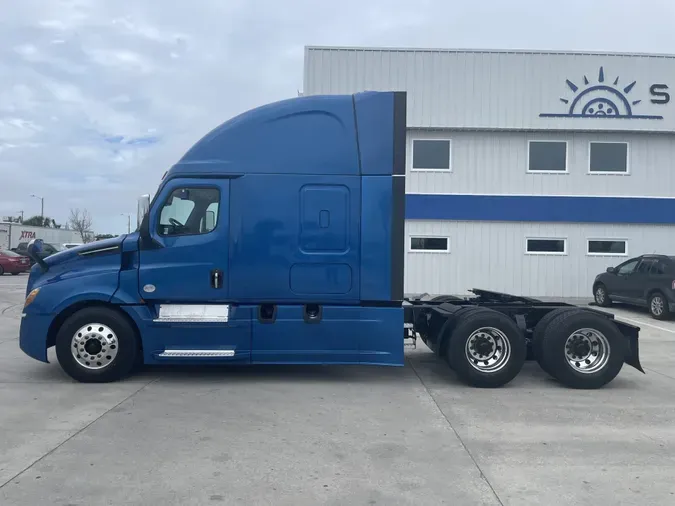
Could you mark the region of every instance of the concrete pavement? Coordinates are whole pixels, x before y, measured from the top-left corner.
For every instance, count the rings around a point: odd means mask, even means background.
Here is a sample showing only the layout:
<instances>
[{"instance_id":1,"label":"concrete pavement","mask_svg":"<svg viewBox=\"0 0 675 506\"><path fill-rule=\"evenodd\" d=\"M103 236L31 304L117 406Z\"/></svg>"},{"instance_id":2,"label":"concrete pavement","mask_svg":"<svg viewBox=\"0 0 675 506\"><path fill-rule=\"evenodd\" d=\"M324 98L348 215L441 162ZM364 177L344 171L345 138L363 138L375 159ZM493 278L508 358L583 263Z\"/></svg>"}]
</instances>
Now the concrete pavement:
<instances>
[{"instance_id":1,"label":"concrete pavement","mask_svg":"<svg viewBox=\"0 0 675 506\"><path fill-rule=\"evenodd\" d=\"M531 362L508 387L497 390L472 389L459 384L444 362L436 360L424 347L409 353L406 368L328 367L259 367L232 369L161 368L147 370L125 382L103 385L77 385L62 373L52 351L49 365L34 361L21 353L16 338L26 276L0 278L0 505L150 505L256 504L295 505L438 505L541 505L605 503L614 505L675 504L675 424L675 322L655 322L640 311L617 309L616 314L642 326L641 353L647 376L626 366L612 384L602 390L578 392L562 388Z\"/></svg>"}]
</instances>

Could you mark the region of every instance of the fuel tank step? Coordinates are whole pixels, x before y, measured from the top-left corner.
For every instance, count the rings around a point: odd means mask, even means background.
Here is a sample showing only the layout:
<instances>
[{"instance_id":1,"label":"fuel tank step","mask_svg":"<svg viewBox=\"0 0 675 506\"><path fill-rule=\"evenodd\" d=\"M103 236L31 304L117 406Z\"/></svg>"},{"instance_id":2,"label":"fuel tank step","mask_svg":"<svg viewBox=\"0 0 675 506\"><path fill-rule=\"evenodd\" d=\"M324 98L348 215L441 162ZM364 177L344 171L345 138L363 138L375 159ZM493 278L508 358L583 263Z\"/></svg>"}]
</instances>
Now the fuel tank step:
<instances>
[{"instance_id":1,"label":"fuel tank step","mask_svg":"<svg viewBox=\"0 0 675 506\"><path fill-rule=\"evenodd\" d=\"M173 350L165 350L156 356L163 358L201 358L224 357L232 357L236 354L234 350Z\"/></svg>"}]
</instances>

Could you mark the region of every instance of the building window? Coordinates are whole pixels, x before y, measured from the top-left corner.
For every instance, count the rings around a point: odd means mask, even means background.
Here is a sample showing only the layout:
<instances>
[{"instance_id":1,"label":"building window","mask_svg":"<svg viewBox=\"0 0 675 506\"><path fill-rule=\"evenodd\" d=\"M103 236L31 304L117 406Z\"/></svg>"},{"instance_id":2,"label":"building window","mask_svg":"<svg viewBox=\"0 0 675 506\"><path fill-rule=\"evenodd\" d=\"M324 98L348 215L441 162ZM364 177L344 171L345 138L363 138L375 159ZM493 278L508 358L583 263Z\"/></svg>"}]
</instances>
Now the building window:
<instances>
[{"instance_id":1,"label":"building window","mask_svg":"<svg viewBox=\"0 0 675 506\"><path fill-rule=\"evenodd\" d=\"M448 139L414 139L412 145L412 170L418 170L449 171L451 168L451 141Z\"/></svg>"},{"instance_id":2,"label":"building window","mask_svg":"<svg viewBox=\"0 0 675 506\"><path fill-rule=\"evenodd\" d=\"M538 254L561 255L566 254L566 239L562 238L526 238L526 254Z\"/></svg>"},{"instance_id":3,"label":"building window","mask_svg":"<svg viewBox=\"0 0 675 506\"><path fill-rule=\"evenodd\" d=\"M589 239L587 243L587 255L599 255L606 256L610 255L625 256L627 255L627 240L601 239Z\"/></svg>"},{"instance_id":4,"label":"building window","mask_svg":"<svg viewBox=\"0 0 675 506\"><path fill-rule=\"evenodd\" d=\"M528 172L544 172L567 173L567 141L529 141L528 146Z\"/></svg>"},{"instance_id":5,"label":"building window","mask_svg":"<svg viewBox=\"0 0 675 506\"><path fill-rule=\"evenodd\" d=\"M449 252L449 238L445 237L428 237L412 236L410 239L410 251L438 252Z\"/></svg>"},{"instance_id":6,"label":"building window","mask_svg":"<svg viewBox=\"0 0 675 506\"><path fill-rule=\"evenodd\" d=\"M626 174L629 172L628 165L628 143L622 142L591 142L589 149L589 173Z\"/></svg>"}]
</instances>

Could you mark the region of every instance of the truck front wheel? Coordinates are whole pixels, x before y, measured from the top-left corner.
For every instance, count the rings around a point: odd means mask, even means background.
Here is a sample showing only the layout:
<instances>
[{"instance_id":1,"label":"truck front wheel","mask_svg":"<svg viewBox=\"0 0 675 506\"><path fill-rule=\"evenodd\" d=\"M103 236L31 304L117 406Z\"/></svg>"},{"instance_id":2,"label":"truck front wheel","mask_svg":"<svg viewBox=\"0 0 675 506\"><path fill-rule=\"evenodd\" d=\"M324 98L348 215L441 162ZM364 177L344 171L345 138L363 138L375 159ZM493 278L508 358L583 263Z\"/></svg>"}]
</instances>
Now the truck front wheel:
<instances>
[{"instance_id":1,"label":"truck front wheel","mask_svg":"<svg viewBox=\"0 0 675 506\"><path fill-rule=\"evenodd\" d=\"M484 388L494 388L503 386L512 380L522 370L527 354L525 339L516 325L508 316L493 310L481 308L481 310L469 311L460 317L450 337L450 341L447 347L447 358L450 365L462 381L472 386Z\"/></svg>"},{"instance_id":2,"label":"truck front wheel","mask_svg":"<svg viewBox=\"0 0 675 506\"><path fill-rule=\"evenodd\" d=\"M68 317L59 330L56 337L56 352L59 363L65 372L75 380L87 383L116 381L130 374L140 357L139 339L135 330L126 318L115 310L104 307L92 307L80 310Z\"/></svg>"}]
</instances>

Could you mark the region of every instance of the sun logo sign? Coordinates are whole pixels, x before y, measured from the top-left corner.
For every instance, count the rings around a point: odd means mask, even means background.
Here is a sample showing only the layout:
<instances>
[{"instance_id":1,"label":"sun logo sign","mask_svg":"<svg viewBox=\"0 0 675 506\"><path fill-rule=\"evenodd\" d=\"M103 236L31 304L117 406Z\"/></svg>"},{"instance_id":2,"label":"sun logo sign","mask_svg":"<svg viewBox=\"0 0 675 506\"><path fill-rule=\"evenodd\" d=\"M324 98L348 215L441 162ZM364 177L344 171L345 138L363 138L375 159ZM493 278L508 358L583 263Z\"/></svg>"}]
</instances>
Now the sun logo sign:
<instances>
[{"instance_id":1,"label":"sun logo sign","mask_svg":"<svg viewBox=\"0 0 675 506\"><path fill-rule=\"evenodd\" d=\"M575 118L633 119L664 119L659 115L643 115L634 113L634 109L641 104L642 100L631 95L637 82L635 81L622 85L619 77L607 81L604 70L601 66L598 73L597 83L591 82L584 74L583 85L578 85L567 78L566 85L573 95L559 98L561 102L567 106L567 112L557 113L541 113L539 117L558 118L566 117ZM651 102L657 104L666 104L670 99L670 95L664 91L669 88L665 85L655 84L650 87L650 93L654 97Z\"/></svg>"}]
</instances>

